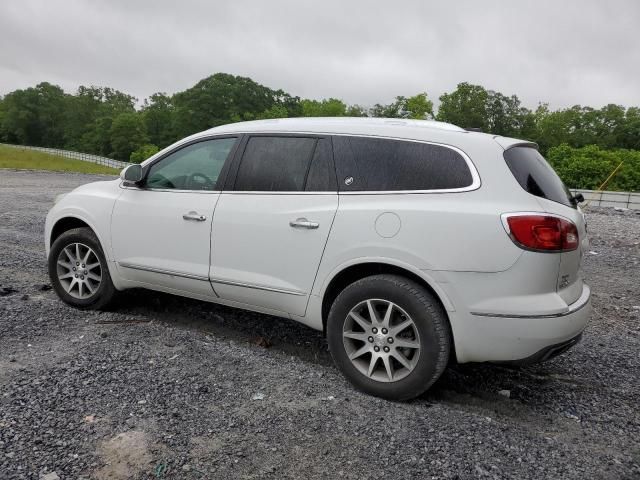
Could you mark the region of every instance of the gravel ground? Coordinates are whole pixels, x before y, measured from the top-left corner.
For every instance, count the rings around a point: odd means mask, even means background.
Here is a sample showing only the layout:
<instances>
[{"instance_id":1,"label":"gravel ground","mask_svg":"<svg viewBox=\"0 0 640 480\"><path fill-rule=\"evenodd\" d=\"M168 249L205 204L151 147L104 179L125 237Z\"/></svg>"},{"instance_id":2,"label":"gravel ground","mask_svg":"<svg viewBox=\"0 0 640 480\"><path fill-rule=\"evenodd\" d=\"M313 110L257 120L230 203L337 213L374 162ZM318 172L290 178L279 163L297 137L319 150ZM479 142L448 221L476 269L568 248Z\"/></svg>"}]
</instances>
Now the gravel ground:
<instances>
[{"instance_id":1,"label":"gravel ground","mask_svg":"<svg viewBox=\"0 0 640 480\"><path fill-rule=\"evenodd\" d=\"M81 312L63 305L48 287L43 246L43 219L55 195L101 177L84 175L9 171L0 171L0 479L248 478L580 478L640 478L640 214L591 209L588 218L593 252L585 257L585 274L593 289L594 315L581 343L566 354L547 363L522 369L485 365L452 366L424 397L409 403L392 403L355 392L332 364L322 335L298 324L271 317L157 293L139 291L126 293L114 312Z\"/></svg>"}]
</instances>

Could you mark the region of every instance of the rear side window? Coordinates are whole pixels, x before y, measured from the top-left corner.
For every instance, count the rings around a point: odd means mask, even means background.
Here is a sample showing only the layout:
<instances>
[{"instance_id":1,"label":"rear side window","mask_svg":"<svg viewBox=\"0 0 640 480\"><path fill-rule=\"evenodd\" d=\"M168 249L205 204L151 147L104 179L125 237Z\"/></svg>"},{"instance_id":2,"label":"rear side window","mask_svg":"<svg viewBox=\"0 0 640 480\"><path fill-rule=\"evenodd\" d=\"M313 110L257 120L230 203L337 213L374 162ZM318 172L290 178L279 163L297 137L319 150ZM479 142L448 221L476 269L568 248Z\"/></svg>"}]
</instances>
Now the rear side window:
<instances>
[{"instance_id":1,"label":"rear side window","mask_svg":"<svg viewBox=\"0 0 640 480\"><path fill-rule=\"evenodd\" d=\"M234 190L239 191L303 191L309 169L310 163L316 147L317 139L300 137L275 137L259 136L249 138L240 164L235 183Z\"/></svg>"},{"instance_id":2,"label":"rear side window","mask_svg":"<svg viewBox=\"0 0 640 480\"><path fill-rule=\"evenodd\" d=\"M535 147L512 147L504 152L504 158L510 170L522 188L532 195L550 200L571 207L576 208L577 204L573 198L571 193L553 169Z\"/></svg>"},{"instance_id":3,"label":"rear side window","mask_svg":"<svg viewBox=\"0 0 640 480\"><path fill-rule=\"evenodd\" d=\"M474 180L467 163L460 153L444 146L408 141L362 137L335 136L333 140L336 166L339 188L343 191L389 191L457 189L471 186Z\"/></svg>"},{"instance_id":4,"label":"rear side window","mask_svg":"<svg viewBox=\"0 0 640 480\"><path fill-rule=\"evenodd\" d=\"M331 144L330 138L318 139L318 141L309 171L305 187L305 191L312 192L337 191L337 186L335 170L333 163Z\"/></svg>"}]
</instances>

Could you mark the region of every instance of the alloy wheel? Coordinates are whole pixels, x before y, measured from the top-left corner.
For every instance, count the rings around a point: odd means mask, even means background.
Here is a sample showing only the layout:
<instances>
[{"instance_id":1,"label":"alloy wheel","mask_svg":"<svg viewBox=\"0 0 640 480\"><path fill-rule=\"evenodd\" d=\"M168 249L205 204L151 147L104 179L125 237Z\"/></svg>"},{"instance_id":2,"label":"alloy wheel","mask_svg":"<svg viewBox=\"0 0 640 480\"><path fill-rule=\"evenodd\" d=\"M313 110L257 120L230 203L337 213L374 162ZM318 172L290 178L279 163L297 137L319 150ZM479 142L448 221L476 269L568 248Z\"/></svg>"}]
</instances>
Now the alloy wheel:
<instances>
[{"instance_id":1,"label":"alloy wheel","mask_svg":"<svg viewBox=\"0 0 640 480\"><path fill-rule=\"evenodd\" d=\"M93 296L100 286L102 279L102 267L99 259L95 252L88 246L82 243L73 243L66 246L60 251L57 261L57 275L61 285L68 294L77 299L87 299Z\"/></svg>"},{"instance_id":2,"label":"alloy wheel","mask_svg":"<svg viewBox=\"0 0 640 480\"><path fill-rule=\"evenodd\" d=\"M350 362L364 375L379 382L394 382L400 380L410 374L417 364L421 349L419 333L416 324L408 314L399 306L393 302L381 299L368 299L356 305L348 314L343 326L343 343Z\"/></svg>"}]
</instances>

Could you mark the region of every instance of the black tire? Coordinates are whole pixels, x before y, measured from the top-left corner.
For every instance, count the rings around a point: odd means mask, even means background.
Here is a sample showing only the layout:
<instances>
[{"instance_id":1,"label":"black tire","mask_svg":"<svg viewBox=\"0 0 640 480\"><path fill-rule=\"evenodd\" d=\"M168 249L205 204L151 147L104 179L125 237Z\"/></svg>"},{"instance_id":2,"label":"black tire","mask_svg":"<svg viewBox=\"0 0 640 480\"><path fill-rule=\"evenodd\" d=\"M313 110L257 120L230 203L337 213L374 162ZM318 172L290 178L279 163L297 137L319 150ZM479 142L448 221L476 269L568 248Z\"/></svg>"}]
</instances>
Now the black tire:
<instances>
[{"instance_id":1,"label":"black tire","mask_svg":"<svg viewBox=\"0 0 640 480\"><path fill-rule=\"evenodd\" d=\"M112 282L107 261L99 241L94 232L89 228L75 228L62 233L54 242L51 248L48 259L48 271L52 287L61 300L74 307L81 309L90 309L97 310L104 309L113 302L117 292ZM85 245L92 249L99 261L101 272L101 279L96 291L87 298L77 298L69 294L58 277L58 258L62 250L66 247L77 243Z\"/></svg>"},{"instance_id":2,"label":"black tire","mask_svg":"<svg viewBox=\"0 0 640 480\"><path fill-rule=\"evenodd\" d=\"M420 285L413 281L399 275L383 274L363 278L347 286L336 298L330 310L327 322L327 339L332 356L336 364L351 383L360 390L376 396L392 400L409 400L422 394L442 375L449 361L451 337L450 329L446 313L438 301L433 295ZM420 344L419 355L414 363L413 370L398 380L385 382L371 378L359 370L350 359L343 338L343 330L352 309L368 299L377 299L392 302L406 312L413 322L418 334L414 340Z\"/></svg>"}]
</instances>

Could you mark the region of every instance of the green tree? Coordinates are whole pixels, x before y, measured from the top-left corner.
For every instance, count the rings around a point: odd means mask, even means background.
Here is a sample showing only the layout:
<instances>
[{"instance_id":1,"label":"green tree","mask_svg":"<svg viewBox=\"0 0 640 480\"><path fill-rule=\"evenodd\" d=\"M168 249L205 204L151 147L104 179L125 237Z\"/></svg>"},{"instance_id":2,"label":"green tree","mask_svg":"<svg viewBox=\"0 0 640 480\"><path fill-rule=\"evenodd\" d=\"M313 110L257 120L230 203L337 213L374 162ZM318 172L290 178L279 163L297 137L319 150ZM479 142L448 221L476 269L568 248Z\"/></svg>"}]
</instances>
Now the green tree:
<instances>
[{"instance_id":1,"label":"green tree","mask_svg":"<svg viewBox=\"0 0 640 480\"><path fill-rule=\"evenodd\" d=\"M175 108L171 97L164 93L155 93L145 100L141 112L147 133L152 144L162 147L167 146L179 139L174 132L174 116Z\"/></svg>"},{"instance_id":2,"label":"green tree","mask_svg":"<svg viewBox=\"0 0 640 480\"><path fill-rule=\"evenodd\" d=\"M140 163L147 159L159 151L159 149L156 145L150 144L146 144L139 146L136 150L132 152L128 160L133 163Z\"/></svg>"},{"instance_id":3,"label":"green tree","mask_svg":"<svg viewBox=\"0 0 640 480\"><path fill-rule=\"evenodd\" d=\"M144 123L141 116L135 113L122 113L114 119L110 129L110 141L112 150L111 157L118 159L125 160L130 158L132 152L136 151L141 146L148 143L148 137L146 133Z\"/></svg>"},{"instance_id":4,"label":"green tree","mask_svg":"<svg viewBox=\"0 0 640 480\"><path fill-rule=\"evenodd\" d=\"M44 82L34 87L23 90L17 90L6 95L2 103L2 123L0 127L7 142L38 146L50 146L54 147L62 145L62 135L64 108L66 97L61 87Z\"/></svg>"},{"instance_id":5,"label":"green tree","mask_svg":"<svg viewBox=\"0 0 640 480\"><path fill-rule=\"evenodd\" d=\"M306 117L339 117L346 116L347 112L347 105L341 100L334 98L328 98L330 99L319 100L311 100L307 99L301 100L301 116Z\"/></svg>"},{"instance_id":6,"label":"green tree","mask_svg":"<svg viewBox=\"0 0 640 480\"><path fill-rule=\"evenodd\" d=\"M411 97L397 96L392 104L375 104L371 111L371 117L395 118L426 119L433 117L433 103L428 98L427 93L420 93Z\"/></svg>"},{"instance_id":7,"label":"green tree","mask_svg":"<svg viewBox=\"0 0 640 480\"><path fill-rule=\"evenodd\" d=\"M233 121L246 120L251 120L261 113L266 111L276 104L283 104L291 108L295 101L290 97L255 82L249 78L217 73L200 81L194 86L182 92L175 94L172 99L175 106L174 128L176 137L181 138L190 134Z\"/></svg>"},{"instance_id":8,"label":"green tree","mask_svg":"<svg viewBox=\"0 0 640 480\"><path fill-rule=\"evenodd\" d=\"M436 117L438 120L451 123L464 128L479 128L487 132L490 126L487 105L489 98L489 94L484 87L463 82L457 85L456 90L450 93L443 94L440 98L441 103Z\"/></svg>"}]
</instances>

